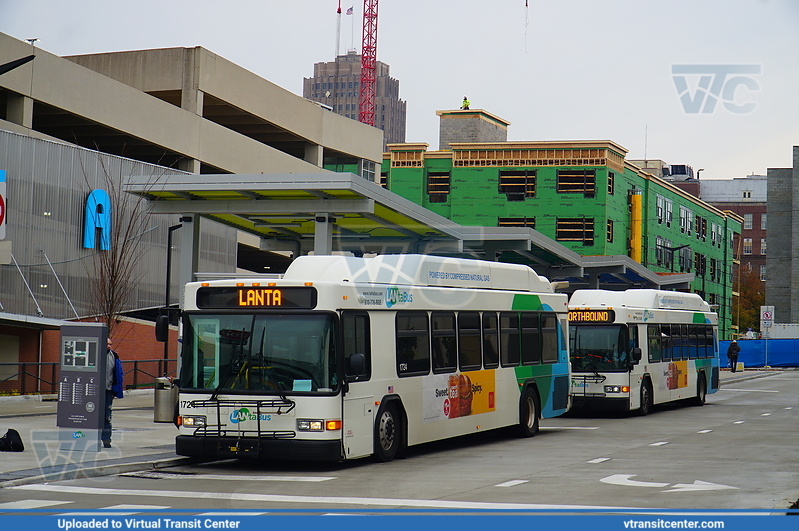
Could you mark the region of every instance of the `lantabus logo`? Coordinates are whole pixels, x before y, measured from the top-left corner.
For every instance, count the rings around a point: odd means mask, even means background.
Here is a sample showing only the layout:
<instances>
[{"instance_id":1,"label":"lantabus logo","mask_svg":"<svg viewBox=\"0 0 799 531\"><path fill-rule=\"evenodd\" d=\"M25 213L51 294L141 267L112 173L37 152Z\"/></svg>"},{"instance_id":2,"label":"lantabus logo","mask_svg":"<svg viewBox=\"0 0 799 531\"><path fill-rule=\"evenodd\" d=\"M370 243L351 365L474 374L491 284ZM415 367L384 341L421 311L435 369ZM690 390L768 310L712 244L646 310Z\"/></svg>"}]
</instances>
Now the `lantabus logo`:
<instances>
[{"instance_id":1,"label":"lantabus logo","mask_svg":"<svg viewBox=\"0 0 799 531\"><path fill-rule=\"evenodd\" d=\"M252 413L246 408L240 408L232 411L229 417L230 421L235 424L249 420L256 420L258 416L254 413ZM265 421L271 421L271 415L265 414L260 414L260 420Z\"/></svg>"},{"instance_id":2,"label":"lantabus logo","mask_svg":"<svg viewBox=\"0 0 799 531\"><path fill-rule=\"evenodd\" d=\"M401 291L397 286L387 288L386 293L386 305L389 309L394 305L400 303L409 303L413 301L412 294L406 291Z\"/></svg>"}]
</instances>

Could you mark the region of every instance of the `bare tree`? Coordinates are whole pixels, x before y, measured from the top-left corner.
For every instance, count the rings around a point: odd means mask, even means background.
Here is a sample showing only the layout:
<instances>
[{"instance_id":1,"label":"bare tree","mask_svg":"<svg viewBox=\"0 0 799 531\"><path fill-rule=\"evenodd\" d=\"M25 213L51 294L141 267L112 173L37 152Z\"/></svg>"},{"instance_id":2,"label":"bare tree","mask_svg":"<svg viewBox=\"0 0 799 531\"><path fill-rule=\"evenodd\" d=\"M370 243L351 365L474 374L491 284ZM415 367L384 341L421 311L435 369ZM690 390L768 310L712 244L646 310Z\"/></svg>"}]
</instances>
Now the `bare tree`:
<instances>
[{"instance_id":1,"label":"bare tree","mask_svg":"<svg viewBox=\"0 0 799 531\"><path fill-rule=\"evenodd\" d=\"M89 297L92 314L107 325L109 336L113 334L120 315L131 308L132 296L137 285L143 279L145 272L141 266L142 261L150 247L143 242L142 237L148 231L149 205L144 195L133 195L125 193L123 189L124 174L112 175L102 156L98 154L102 177L101 187L109 195L107 204L96 204L97 215L105 215L110 224L109 230L101 236L94 239L95 251L90 262L86 264L90 287ZM154 185L163 174L158 176L154 175L151 181ZM103 208L109 208L111 212L103 212Z\"/></svg>"}]
</instances>

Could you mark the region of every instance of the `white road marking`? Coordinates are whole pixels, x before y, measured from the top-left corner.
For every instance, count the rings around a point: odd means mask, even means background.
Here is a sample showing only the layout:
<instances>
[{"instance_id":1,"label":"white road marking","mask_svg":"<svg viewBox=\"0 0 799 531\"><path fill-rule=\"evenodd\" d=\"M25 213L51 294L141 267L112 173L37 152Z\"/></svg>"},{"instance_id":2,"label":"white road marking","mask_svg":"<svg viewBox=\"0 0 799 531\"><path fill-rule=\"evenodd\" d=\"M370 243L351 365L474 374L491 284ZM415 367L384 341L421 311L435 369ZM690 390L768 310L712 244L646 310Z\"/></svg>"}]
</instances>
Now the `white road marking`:
<instances>
[{"instance_id":1,"label":"white road marking","mask_svg":"<svg viewBox=\"0 0 799 531\"><path fill-rule=\"evenodd\" d=\"M761 414L761 416L770 416L773 414L771 413L763 413L765 414Z\"/></svg>"},{"instance_id":2,"label":"white road marking","mask_svg":"<svg viewBox=\"0 0 799 531\"><path fill-rule=\"evenodd\" d=\"M664 493L669 492L688 492L701 491L714 490L739 489L736 487L695 480L693 484L675 484L671 489L663 491Z\"/></svg>"},{"instance_id":3,"label":"white road marking","mask_svg":"<svg viewBox=\"0 0 799 531\"><path fill-rule=\"evenodd\" d=\"M109 515L119 516L139 514L144 511L159 510L163 511L171 508L170 506L152 505L122 504L105 507L101 509L107 509L100 512L93 511L83 512L79 512L61 513L63 514L73 516L98 516Z\"/></svg>"},{"instance_id":4,"label":"white road marking","mask_svg":"<svg viewBox=\"0 0 799 531\"><path fill-rule=\"evenodd\" d=\"M662 488L668 486L670 483L646 482L631 480L635 475L617 474L600 479L600 482L614 485L653 488ZM713 490L738 489L736 487L712 483L699 480L695 480L693 484L674 484L670 489L662 491L663 493L670 492L689 492Z\"/></svg>"},{"instance_id":5,"label":"white road marking","mask_svg":"<svg viewBox=\"0 0 799 531\"><path fill-rule=\"evenodd\" d=\"M207 512L203 513L198 513L194 516L257 516L271 514L267 512Z\"/></svg>"},{"instance_id":6,"label":"white road marking","mask_svg":"<svg viewBox=\"0 0 799 531\"><path fill-rule=\"evenodd\" d=\"M792 407L786 407L783 409L787 410L791 410L794 408Z\"/></svg>"},{"instance_id":7,"label":"white road marking","mask_svg":"<svg viewBox=\"0 0 799 531\"><path fill-rule=\"evenodd\" d=\"M644 482L632 480L630 478L636 476L634 475L617 474L600 479L600 482L616 485L625 486L645 487L656 488L662 488L668 486L670 483L650 482Z\"/></svg>"},{"instance_id":8,"label":"white road marking","mask_svg":"<svg viewBox=\"0 0 799 531\"><path fill-rule=\"evenodd\" d=\"M510 487L526 483L529 481L527 480L512 480L499 484L495 485L495 487Z\"/></svg>"},{"instance_id":9,"label":"white road marking","mask_svg":"<svg viewBox=\"0 0 799 531\"><path fill-rule=\"evenodd\" d=\"M658 442L648 445L651 446L662 446L670 443L668 442Z\"/></svg>"},{"instance_id":10,"label":"white road marking","mask_svg":"<svg viewBox=\"0 0 799 531\"><path fill-rule=\"evenodd\" d=\"M587 463L593 464L597 464L610 460L610 458L604 457L602 458L598 458L591 460L587 461Z\"/></svg>"},{"instance_id":11,"label":"white road marking","mask_svg":"<svg viewBox=\"0 0 799 531\"><path fill-rule=\"evenodd\" d=\"M27 500L21 500L17 501L0 503L0 509L35 509L71 503L71 501L62 501L44 500L31 499Z\"/></svg>"},{"instance_id":12,"label":"white road marking","mask_svg":"<svg viewBox=\"0 0 799 531\"><path fill-rule=\"evenodd\" d=\"M722 388L723 391L727 391L748 392L773 393L779 393L779 391L775 390L750 389L728 388Z\"/></svg>"},{"instance_id":13,"label":"white road marking","mask_svg":"<svg viewBox=\"0 0 799 531\"><path fill-rule=\"evenodd\" d=\"M543 426L538 429L543 430L596 430L600 427L579 427L559 426L555 426L543 427Z\"/></svg>"},{"instance_id":14,"label":"white road marking","mask_svg":"<svg viewBox=\"0 0 799 531\"><path fill-rule=\"evenodd\" d=\"M735 421L734 424L742 424L746 422L747 421Z\"/></svg>"},{"instance_id":15,"label":"white road marking","mask_svg":"<svg viewBox=\"0 0 799 531\"><path fill-rule=\"evenodd\" d=\"M236 492L235 494L214 492L141 490L42 484L32 484L9 487L11 489L34 491L56 492L62 495L68 494L134 496L145 496L159 498L177 498L199 500L230 500L232 496L238 501L249 501L259 503L281 504L292 503L311 503L329 506L335 504L392 507L412 507L458 509L483 509L510 510L559 509L570 510L577 509L630 510L634 507L571 505L559 505L441 500L346 497L342 496L304 496L272 495Z\"/></svg>"},{"instance_id":16,"label":"white road marking","mask_svg":"<svg viewBox=\"0 0 799 531\"><path fill-rule=\"evenodd\" d=\"M201 480L221 480L244 481L280 481L303 482L319 482L336 479L336 477L310 476L256 476L234 475L206 474L187 474L153 471L145 471L141 472L133 472L122 474L122 476L155 479L178 479Z\"/></svg>"},{"instance_id":17,"label":"white road marking","mask_svg":"<svg viewBox=\"0 0 799 531\"><path fill-rule=\"evenodd\" d=\"M701 430L696 433L703 434L710 433L714 430L708 429L704 429L706 430Z\"/></svg>"}]
</instances>

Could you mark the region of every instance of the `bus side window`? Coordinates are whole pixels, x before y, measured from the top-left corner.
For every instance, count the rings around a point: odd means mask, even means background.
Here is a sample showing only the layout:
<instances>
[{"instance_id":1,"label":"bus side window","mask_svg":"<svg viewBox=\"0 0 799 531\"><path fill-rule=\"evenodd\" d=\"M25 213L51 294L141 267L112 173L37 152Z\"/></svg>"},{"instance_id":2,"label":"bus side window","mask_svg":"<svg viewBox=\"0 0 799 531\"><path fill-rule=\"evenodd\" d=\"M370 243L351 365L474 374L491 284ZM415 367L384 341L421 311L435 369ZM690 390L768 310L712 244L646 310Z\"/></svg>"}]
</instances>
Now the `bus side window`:
<instances>
[{"instance_id":1,"label":"bus side window","mask_svg":"<svg viewBox=\"0 0 799 531\"><path fill-rule=\"evenodd\" d=\"M542 346L542 358L544 363L553 363L557 362L559 353L558 344L557 315L553 313L542 313L541 318Z\"/></svg>"},{"instance_id":2,"label":"bus side window","mask_svg":"<svg viewBox=\"0 0 799 531\"><path fill-rule=\"evenodd\" d=\"M531 312L521 312L521 343L522 365L532 365L541 363L541 334L539 328L539 314Z\"/></svg>"},{"instance_id":3,"label":"bus side window","mask_svg":"<svg viewBox=\"0 0 799 531\"><path fill-rule=\"evenodd\" d=\"M482 317L483 339L483 364L486 369L496 369L499 365L499 346L498 323L497 314L492 312L484 312Z\"/></svg>"},{"instance_id":4,"label":"bus side window","mask_svg":"<svg viewBox=\"0 0 799 531\"><path fill-rule=\"evenodd\" d=\"M433 372L437 374L455 372L457 368L457 355L456 324L454 312L433 312L431 317L432 331Z\"/></svg>"},{"instance_id":5,"label":"bus side window","mask_svg":"<svg viewBox=\"0 0 799 531\"><path fill-rule=\"evenodd\" d=\"M689 340L688 325L684 324L679 325L680 329L680 333L681 339L680 341L681 345L681 359L685 360L689 359Z\"/></svg>"},{"instance_id":6,"label":"bus side window","mask_svg":"<svg viewBox=\"0 0 799 531\"><path fill-rule=\"evenodd\" d=\"M698 336L698 332L699 326L695 325L688 325L688 334L689 356L690 359L696 359L700 356L699 352L700 346Z\"/></svg>"},{"instance_id":7,"label":"bus side window","mask_svg":"<svg viewBox=\"0 0 799 531\"><path fill-rule=\"evenodd\" d=\"M648 327L648 344L649 356L648 358L650 363L661 362L661 333L660 326L650 324Z\"/></svg>"},{"instance_id":8,"label":"bus side window","mask_svg":"<svg viewBox=\"0 0 799 531\"><path fill-rule=\"evenodd\" d=\"M520 361L520 342L519 319L519 314L515 312L502 312L500 315L500 355L503 368L504 367L518 366Z\"/></svg>"},{"instance_id":9,"label":"bus side window","mask_svg":"<svg viewBox=\"0 0 799 531\"><path fill-rule=\"evenodd\" d=\"M672 325L664 324L661 327L661 348L662 346L661 355L663 361L670 361L672 358L672 351L673 347L672 343L671 326Z\"/></svg>"},{"instance_id":10,"label":"bus side window","mask_svg":"<svg viewBox=\"0 0 799 531\"><path fill-rule=\"evenodd\" d=\"M712 325L707 325L705 330L706 336L706 358L712 358L716 357L716 349L715 334L714 329Z\"/></svg>"},{"instance_id":11,"label":"bus side window","mask_svg":"<svg viewBox=\"0 0 799 531\"><path fill-rule=\"evenodd\" d=\"M459 366L461 371L479 370L481 367L481 345L480 322L480 316L478 312L459 312L458 317L458 336Z\"/></svg>"},{"instance_id":12,"label":"bus side window","mask_svg":"<svg viewBox=\"0 0 799 531\"><path fill-rule=\"evenodd\" d=\"M398 311L396 315L395 327L396 331L396 352L397 374L402 377L406 376L427 375L430 370L430 344L428 318L427 312L409 311Z\"/></svg>"},{"instance_id":13,"label":"bus side window","mask_svg":"<svg viewBox=\"0 0 799 531\"><path fill-rule=\"evenodd\" d=\"M631 324L627 327L623 327L623 330L626 331L626 343L619 342L623 345L623 351L621 354L621 361L622 363L621 368L625 369L632 365L634 359L633 350L639 347L638 332L638 326L635 324Z\"/></svg>"},{"instance_id":14,"label":"bus side window","mask_svg":"<svg viewBox=\"0 0 799 531\"><path fill-rule=\"evenodd\" d=\"M345 363L345 372L347 376L356 377L358 381L364 381L370 379L371 369L371 362L369 317L368 313L344 311L341 317L341 326L343 342L343 352ZM364 358L364 370L363 374L357 374L351 370L350 359L353 354L363 354Z\"/></svg>"}]
</instances>

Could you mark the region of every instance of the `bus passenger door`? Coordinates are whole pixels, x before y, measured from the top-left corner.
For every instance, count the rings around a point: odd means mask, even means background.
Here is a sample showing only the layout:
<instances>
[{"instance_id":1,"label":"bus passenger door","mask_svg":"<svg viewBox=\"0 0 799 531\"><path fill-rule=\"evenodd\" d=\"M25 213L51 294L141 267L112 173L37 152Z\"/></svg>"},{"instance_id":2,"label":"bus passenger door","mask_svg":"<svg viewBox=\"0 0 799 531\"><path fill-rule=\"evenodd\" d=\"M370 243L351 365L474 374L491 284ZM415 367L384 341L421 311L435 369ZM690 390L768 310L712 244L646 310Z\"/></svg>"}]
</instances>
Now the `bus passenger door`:
<instances>
[{"instance_id":1,"label":"bus passenger door","mask_svg":"<svg viewBox=\"0 0 799 531\"><path fill-rule=\"evenodd\" d=\"M374 396L360 396L356 389L358 385L353 385L343 400L343 440L345 455L347 459L371 455L373 451L373 434L374 412L376 408L374 401Z\"/></svg>"}]
</instances>

